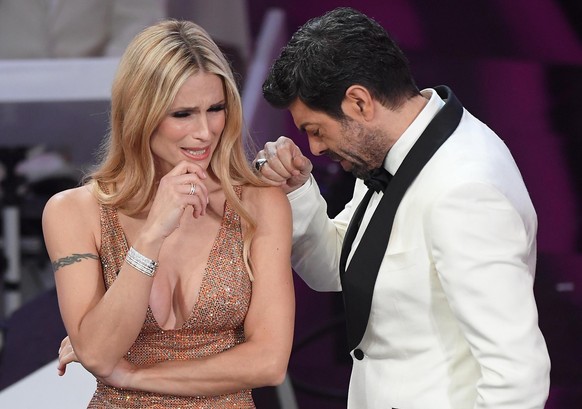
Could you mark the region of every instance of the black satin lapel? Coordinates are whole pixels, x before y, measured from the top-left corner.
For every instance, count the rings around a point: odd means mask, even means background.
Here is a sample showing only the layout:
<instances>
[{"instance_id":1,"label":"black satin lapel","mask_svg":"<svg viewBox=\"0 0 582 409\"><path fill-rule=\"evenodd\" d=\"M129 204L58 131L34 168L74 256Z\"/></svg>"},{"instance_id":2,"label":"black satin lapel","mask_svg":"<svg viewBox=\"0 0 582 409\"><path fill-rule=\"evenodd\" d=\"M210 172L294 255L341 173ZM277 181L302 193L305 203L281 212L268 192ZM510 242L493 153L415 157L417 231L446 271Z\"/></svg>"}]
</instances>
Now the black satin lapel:
<instances>
[{"instance_id":1,"label":"black satin lapel","mask_svg":"<svg viewBox=\"0 0 582 409\"><path fill-rule=\"evenodd\" d=\"M359 223L356 221L361 220L360 213L364 213L374 192L372 190L368 190L362 200L357 207L355 211L352 216L344 237L340 259L339 270L342 276L345 272L345 268L348 256L351 250L352 244L359 228Z\"/></svg>"},{"instance_id":2,"label":"black satin lapel","mask_svg":"<svg viewBox=\"0 0 582 409\"><path fill-rule=\"evenodd\" d=\"M360 342L367 326L375 283L388 243L395 215L402 198L410 185L433 155L459 125L463 112L463 107L448 87L444 86L434 87L441 98L446 99L446 103L429 124L407 155L391 181L368 225L345 273L340 275L345 308L348 333L348 345L350 350L354 349ZM344 255L342 250L342 260Z\"/></svg>"}]
</instances>

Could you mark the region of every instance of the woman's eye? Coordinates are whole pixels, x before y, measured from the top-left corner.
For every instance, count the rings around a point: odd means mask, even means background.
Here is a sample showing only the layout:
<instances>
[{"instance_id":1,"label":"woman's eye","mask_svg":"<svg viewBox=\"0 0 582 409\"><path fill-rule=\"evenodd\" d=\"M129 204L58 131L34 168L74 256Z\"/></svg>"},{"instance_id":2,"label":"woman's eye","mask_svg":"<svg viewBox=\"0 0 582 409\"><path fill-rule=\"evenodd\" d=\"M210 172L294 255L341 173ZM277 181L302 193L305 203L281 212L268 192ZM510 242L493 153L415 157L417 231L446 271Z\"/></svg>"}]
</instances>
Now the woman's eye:
<instances>
[{"instance_id":1,"label":"woman's eye","mask_svg":"<svg viewBox=\"0 0 582 409\"><path fill-rule=\"evenodd\" d=\"M216 112L223 111L225 109L225 105L223 104L219 104L221 105L218 105L210 107L208 111L211 112Z\"/></svg>"},{"instance_id":2,"label":"woman's eye","mask_svg":"<svg viewBox=\"0 0 582 409\"><path fill-rule=\"evenodd\" d=\"M178 111L173 113L172 116L176 118L181 118L188 117L190 114L190 112L186 111Z\"/></svg>"}]
</instances>

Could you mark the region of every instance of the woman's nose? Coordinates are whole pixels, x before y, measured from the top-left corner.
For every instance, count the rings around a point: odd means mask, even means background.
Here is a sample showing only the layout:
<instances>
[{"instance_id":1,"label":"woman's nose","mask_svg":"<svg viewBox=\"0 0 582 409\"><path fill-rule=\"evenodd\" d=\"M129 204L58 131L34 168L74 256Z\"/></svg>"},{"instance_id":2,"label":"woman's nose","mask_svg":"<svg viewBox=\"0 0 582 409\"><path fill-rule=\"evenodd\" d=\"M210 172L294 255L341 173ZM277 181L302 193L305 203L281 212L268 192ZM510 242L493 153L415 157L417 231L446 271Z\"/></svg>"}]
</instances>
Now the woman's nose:
<instances>
[{"instance_id":1,"label":"woman's nose","mask_svg":"<svg viewBox=\"0 0 582 409\"><path fill-rule=\"evenodd\" d=\"M192 124L190 133L197 139L205 140L209 139L210 135L209 123L207 119L204 115L200 115Z\"/></svg>"}]
</instances>

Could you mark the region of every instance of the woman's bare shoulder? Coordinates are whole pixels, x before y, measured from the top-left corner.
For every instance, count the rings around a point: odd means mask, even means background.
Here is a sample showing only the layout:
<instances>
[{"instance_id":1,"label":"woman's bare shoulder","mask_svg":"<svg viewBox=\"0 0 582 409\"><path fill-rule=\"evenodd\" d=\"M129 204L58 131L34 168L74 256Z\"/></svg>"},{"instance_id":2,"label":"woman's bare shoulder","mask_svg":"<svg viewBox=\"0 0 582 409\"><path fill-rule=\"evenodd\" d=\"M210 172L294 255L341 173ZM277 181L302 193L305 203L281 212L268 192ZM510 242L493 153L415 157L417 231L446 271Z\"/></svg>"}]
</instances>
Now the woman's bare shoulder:
<instances>
[{"instance_id":1,"label":"woman's bare shoulder","mask_svg":"<svg viewBox=\"0 0 582 409\"><path fill-rule=\"evenodd\" d=\"M92 192L90 184L78 187L64 190L53 195L46 203L44 212L62 214L63 216L68 214L73 215L68 212L78 213L79 212L90 211L98 207L97 199Z\"/></svg>"},{"instance_id":2,"label":"woman's bare shoulder","mask_svg":"<svg viewBox=\"0 0 582 409\"><path fill-rule=\"evenodd\" d=\"M259 186L252 186L248 185L243 187L242 202L249 211L256 216L265 216L267 212L272 212L276 210L280 210L287 211L290 207L286 194L279 187Z\"/></svg>"},{"instance_id":3,"label":"woman's bare shoulder","mask_svg":"<svg viewBox=\"0 0 582 409\"><path fill-rule=\"evenodd\" d=\"M266 186L262 186L244 185L242 193L242 201L254 204L264 204L265 201L272 200L277 200L275 201L283 200L287 200L286 196L282 189L278 187Z\"/></svg>"}]
</instances>

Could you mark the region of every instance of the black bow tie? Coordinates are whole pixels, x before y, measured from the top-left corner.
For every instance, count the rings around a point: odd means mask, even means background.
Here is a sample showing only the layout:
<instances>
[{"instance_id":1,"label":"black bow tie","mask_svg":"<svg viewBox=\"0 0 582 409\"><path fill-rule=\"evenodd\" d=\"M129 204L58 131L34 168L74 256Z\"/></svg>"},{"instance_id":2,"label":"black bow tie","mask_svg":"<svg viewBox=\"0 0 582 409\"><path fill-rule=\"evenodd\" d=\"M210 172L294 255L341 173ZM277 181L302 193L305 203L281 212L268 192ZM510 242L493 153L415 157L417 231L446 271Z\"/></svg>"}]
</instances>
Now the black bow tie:
<instances>
[{"instance_id":1,"label":"black bow tie","mask_svg":"<svg viewBox=\"0 0 582 409\"><path fill-rule=\"evenodd\" d=\"M370 172L370 176L368 179L364 180L364 184L370 189L376 191L374 192L385 191L388 184L392 178L392 176L385 168L381 167Z\"/></svg>"}]
</instances>

